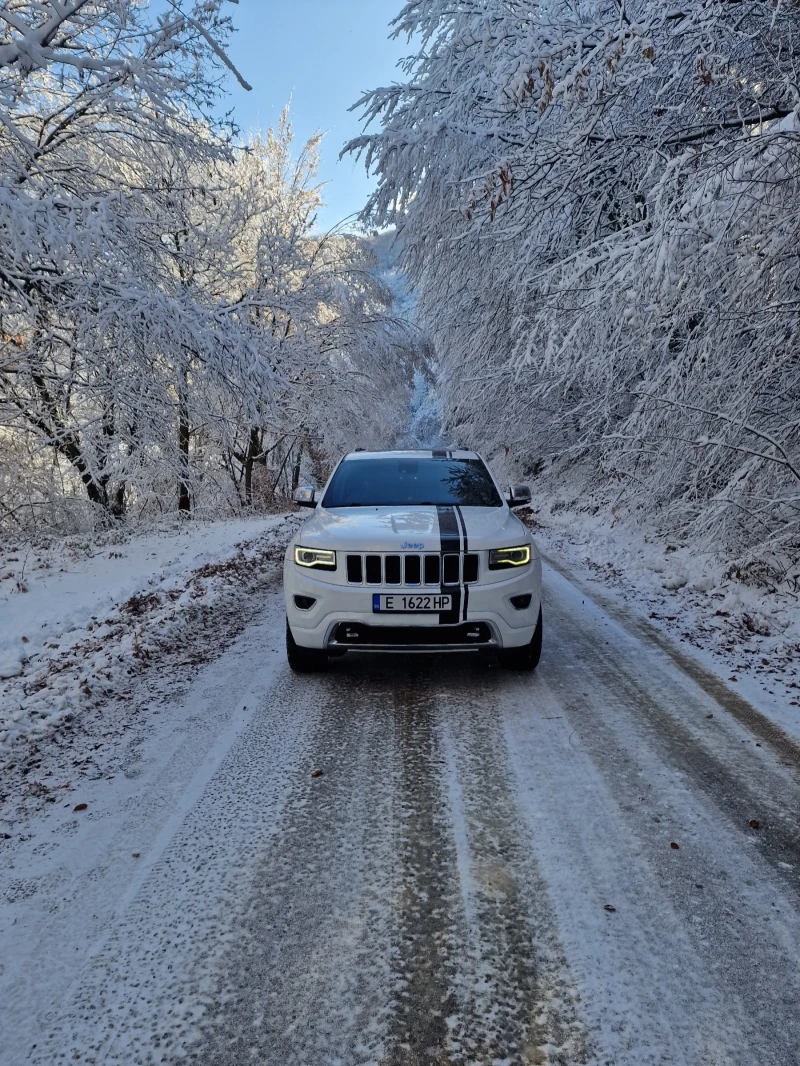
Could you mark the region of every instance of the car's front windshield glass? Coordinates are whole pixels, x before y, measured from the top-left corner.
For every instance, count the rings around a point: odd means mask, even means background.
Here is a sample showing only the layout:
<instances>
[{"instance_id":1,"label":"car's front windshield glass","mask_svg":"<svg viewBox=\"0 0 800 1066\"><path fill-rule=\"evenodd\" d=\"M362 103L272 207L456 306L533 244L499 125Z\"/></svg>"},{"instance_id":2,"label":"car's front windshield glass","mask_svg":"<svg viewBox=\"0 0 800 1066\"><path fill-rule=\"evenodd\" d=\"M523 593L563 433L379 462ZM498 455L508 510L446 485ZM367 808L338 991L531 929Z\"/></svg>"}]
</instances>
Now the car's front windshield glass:
<instances>
[{"instance_id":1,"label":"car's front windshield glass","mask_svg":"<svg viewBox=\"0 0 800 1066\"><path fill-rule=\"evenodd\" d=\"M441 457L392 456L388 457L349 459L340 463L326 491L323 501L324 508L364 506L451 505L497 507L502 505L502 500L483 462L479 459L457 459Z\"/></svg>"}]
</instances>

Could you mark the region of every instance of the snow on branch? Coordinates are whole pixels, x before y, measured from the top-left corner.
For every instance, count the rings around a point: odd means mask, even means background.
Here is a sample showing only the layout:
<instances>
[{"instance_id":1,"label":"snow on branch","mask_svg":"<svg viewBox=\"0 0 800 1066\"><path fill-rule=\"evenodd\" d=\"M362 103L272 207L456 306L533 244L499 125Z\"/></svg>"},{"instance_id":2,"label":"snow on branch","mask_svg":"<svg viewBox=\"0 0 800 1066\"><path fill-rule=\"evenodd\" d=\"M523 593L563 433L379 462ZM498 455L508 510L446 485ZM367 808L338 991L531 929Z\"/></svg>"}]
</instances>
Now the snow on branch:
<instances>
[{"instance_id":1,"label":"snow on branch","mask_svg":"<svg viewBox=\"0 0 800 1066\"><path fill-rule=\"evenodd\" d=\"M355 424L377 435L393 403L400 412L411 389L417 338L391 314L392 295L382 282L368 241L348 234L317 235L317 136L297 150L286 111L276 128L241 145L214 117L214 105L228 70L248 87L225 53L230 27L225 0L173 0L157 10L136 0L8 0L0 5L0 496L9 522L32 521L100 523L159 509L214 512L242 506L272 506L275 493L288 493L302 463L324 464ZM359 391L350 386L353 373L363 376Z\"/></svg>"},{"instance_id":2,"label":"snow on branch","mask_svg":"<svg viewBox=\"0 0 800 1066\"><path fill-rule=\"evenodd\" d=\"M396 225L401 233L404 265L417 289L420 321L433 337L440 365L444 418L452 433L505 460L513 441L517 477L551 462L568 473L582 465L586 481L599 487L624 477L630 509L734 552L765 543L764 528L800 561L800 523L795 506L800 448L800 328L798 324L800 196L800 28L793 5L691 0L676 10L656 0L545 0L533 10L524 0L415 0L406 4L393 25L413 43L401 83L367 92L357 104L368 126L344 149L361 157L378 181L362 217L376 225ZM720 492L737 506L719 509Z\"/></svg>"}]
</instances>

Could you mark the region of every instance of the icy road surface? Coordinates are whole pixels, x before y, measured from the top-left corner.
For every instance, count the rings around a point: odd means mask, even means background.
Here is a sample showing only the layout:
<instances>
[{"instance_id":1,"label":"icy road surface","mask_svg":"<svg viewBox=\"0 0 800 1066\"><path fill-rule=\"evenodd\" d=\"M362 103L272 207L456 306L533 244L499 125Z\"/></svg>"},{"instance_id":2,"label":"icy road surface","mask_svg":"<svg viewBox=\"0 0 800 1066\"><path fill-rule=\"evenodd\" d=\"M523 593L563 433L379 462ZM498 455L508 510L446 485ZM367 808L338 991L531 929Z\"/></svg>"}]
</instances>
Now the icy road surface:
<instances>
[{"instance_id":1,"label":"icy road surface","mask_svg":"<svg viewBox=\"0 0 800 1066\"><path fill-rule=\"evenodd\" d=\"M800 1062L800 750L746 704L629 618L613 617L559 573L547 568L544 658L535 676L510 675L480 658L345 658L324 675L294 678L284 662L282 597L276 587L240 637L166 703L143 694L118 773L87 779L0 842L0 1064L198 1063L202 1066L490 1066L555 1063L565 1066L789 1066Z\"/></svg>"}]
</instances>

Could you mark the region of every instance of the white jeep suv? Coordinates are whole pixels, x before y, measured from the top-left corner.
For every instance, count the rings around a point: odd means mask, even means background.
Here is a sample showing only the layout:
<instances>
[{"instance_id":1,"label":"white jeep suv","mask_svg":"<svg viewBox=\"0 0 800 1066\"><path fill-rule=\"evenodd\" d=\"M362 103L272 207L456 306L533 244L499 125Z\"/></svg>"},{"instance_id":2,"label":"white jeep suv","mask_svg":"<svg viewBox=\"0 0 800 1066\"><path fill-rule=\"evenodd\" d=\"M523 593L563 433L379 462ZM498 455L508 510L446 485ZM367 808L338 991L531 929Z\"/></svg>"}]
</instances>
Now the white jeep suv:
<instances>
[{"instance_id":1,"label":"white jeep suv","mask_svg":"<svg viewBox=\"0 0 800 1066\"><path fill-rule=\"evenodd\" d=\"M338 464L321 494L309 486L296 490L295 502L315 509L290 542L283 565L287 619L286 638L289 664L297 673L320 669L330 656L351 652L432 652L478 650L495 652L512 669L533 669L538 663L542 646L541 558L529 530L511 510L531 501L527 486L512 486L506 499L478 454L461 450L350 452Z\"/></svg>"}]
</instances>

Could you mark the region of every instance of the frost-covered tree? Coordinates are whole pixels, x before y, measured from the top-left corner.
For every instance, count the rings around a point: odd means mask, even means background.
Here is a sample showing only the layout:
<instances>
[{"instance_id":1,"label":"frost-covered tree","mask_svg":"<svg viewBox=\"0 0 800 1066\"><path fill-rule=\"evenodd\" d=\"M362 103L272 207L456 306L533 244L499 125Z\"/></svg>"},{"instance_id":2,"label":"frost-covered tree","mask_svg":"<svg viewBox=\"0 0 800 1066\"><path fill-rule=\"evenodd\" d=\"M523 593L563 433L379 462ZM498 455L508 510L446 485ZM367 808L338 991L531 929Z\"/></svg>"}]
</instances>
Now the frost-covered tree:
<instances>
[{"instance_id":1,"label":"frost-covered tree","mask_svg":"<svg viewBox=\"0 0 800 1066\"><path fill-rule=\"evenodd\" d=\"M321 464L342 439L341 416L352 425L378 426L392 402L403 408L415 343L394 315L364 240L341 234L319 236L314 223L321 196L316 177L316 138L296 154L286 114L277 128L243 146L212 116L224 73L232 69L224 50L229 28L225 0L174 0L159 6L132 0L7 0L0 4L0 524L29 526L45 519L62 525L121 516L135 504L136 512L210 510L254 502L253 477L262 471L266 500L296 479L304 454Z\"/></svg>"},{"instance_id":2,"label":"frost-covered tree","mask_svg":"<svg viewBox=\"0 0 800 1066\"><path fill-rule=\"evenodd\" d=\"M423 358L418 331L395 313L393 294L385 283L369 241L357 235L339 232L318 234L315 224L321 198L317 175L317 137L295 152L287 111L276 129L252 138L247 148L239 151L223 176L231 202L240 199L249 207L239 212L244 224L232 244L235 262L229 264L224 275L258 330L270 376L253 379L234 390L237 415L228 421L222 456L242 503L252 504L257 480L269 494L295 486L304 457L318 465L320 477L327 461L355 442L384 442L395 437L408 403L415 367Z\"/></svg>"},{"instance_id":3,"label":"frost-covered tree","mask_svg":"<svg viewBox=\"0 0 800 1066\"><path fill-rule=\"evenodd\" d=\"M404 6L395 27L421 44L403 83L370 93L360 103L381 128L351 143L380 178L365 217L401 227L407 267L419 290L419 314L435 338L443 370L442 391L449 430L533 468L548 455L579 469L595 484L618 480L630 504L662 514L669 525L741 547L797 553L800 368L796 354L797 309L798 73L800 26L794 5L694 0L676 7L651 0L460 0L414 0Z\"/></svg>"},{"instance_id":4,"label":"frost-covered tree","mask_svg":"<svg viewBox=\"0 0 800 1066\"><path fill-rule=\"evenodd\" d=\"M162 154L180 161L184 174L211 164L225 146L218 135L198 136L203 116L216 96L228 22L221 12L224 2L171 3L160 16L133 0L58 3L9 0L0 7L0 410L6 431L27 433L34 451L45 449L76 471L92 503L116 514L123 510L128 469L153 442L147 437L166 384L154 370L190 336L211 356L237 348L242 338L234 331L220 343L217 308L195 305L163 282L164 252L154 225L166 193L148 162Z\"/></svg>"}]
</instances>

